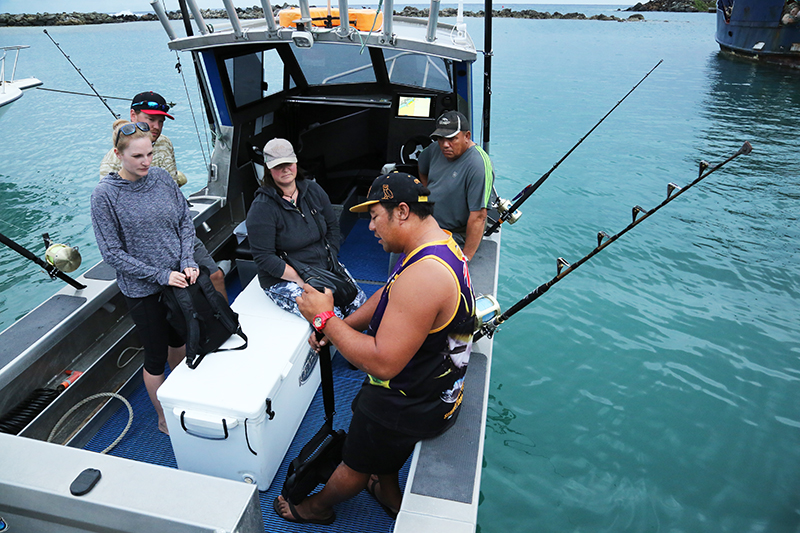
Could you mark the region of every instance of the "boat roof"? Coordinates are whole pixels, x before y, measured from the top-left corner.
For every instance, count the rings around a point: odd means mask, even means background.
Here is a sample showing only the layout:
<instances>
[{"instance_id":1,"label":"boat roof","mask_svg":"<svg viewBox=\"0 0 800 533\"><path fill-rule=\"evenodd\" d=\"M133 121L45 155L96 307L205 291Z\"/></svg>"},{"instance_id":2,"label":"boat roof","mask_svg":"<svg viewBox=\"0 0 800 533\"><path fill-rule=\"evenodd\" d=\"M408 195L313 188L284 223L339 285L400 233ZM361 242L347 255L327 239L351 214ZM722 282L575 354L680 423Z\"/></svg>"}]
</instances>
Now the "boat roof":
<instances>
[{"instance_id":1,"label":"boat roof","mask_svg":"<svg viewBox=\"0 0 800 533\"><path fill-rule=\"evenodd\" d=\"M349 35L343 36L338 28L308 28L314 37L314 46L322 44L326 45L330 44L360 46L400 51L410 51L457 61L474 61L477 55L474 43L466 32L459 32L455 25L438 23L432 42L427 40L427 19L393 16L392 39L388 39L380 30L370 32L357 30L352 27ZM169 42L169 49L179 51L201 51L212 48L241 45L291 43L293 34L297 29L281 27L274 31L269 29L265 19L241 21L241 35L237 35L230 23L215 25L210 33L175 39Z\"/></svg>"}]
</instances>

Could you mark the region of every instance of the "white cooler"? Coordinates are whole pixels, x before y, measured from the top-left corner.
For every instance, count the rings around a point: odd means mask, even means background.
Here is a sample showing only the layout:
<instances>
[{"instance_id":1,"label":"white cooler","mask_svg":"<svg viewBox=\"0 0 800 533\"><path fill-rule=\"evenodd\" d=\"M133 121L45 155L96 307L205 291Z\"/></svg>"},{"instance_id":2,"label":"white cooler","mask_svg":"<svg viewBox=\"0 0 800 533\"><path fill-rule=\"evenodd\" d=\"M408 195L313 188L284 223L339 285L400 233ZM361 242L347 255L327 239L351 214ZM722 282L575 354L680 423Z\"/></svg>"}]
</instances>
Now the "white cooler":
<instances>
[{"instance_id":1,"label":"white cooler","mask_svg":"<svg viewBox=\"0 0 800 533\"><path fill-rule=\"evenodd\" d=\"M307 343L312 329L306 321L278 308L263 292L256 277L238 297L232 307L238 313L242 328L250 341L246 350L209 353L194 370L183 363L177 367L159 389L157 395L164 409L172 445L179 469L257 484L260 491L268 489L320 383L317 357ZM244 341L234 335L222 347L235 347Z\"/></svg>"}]
</instances>

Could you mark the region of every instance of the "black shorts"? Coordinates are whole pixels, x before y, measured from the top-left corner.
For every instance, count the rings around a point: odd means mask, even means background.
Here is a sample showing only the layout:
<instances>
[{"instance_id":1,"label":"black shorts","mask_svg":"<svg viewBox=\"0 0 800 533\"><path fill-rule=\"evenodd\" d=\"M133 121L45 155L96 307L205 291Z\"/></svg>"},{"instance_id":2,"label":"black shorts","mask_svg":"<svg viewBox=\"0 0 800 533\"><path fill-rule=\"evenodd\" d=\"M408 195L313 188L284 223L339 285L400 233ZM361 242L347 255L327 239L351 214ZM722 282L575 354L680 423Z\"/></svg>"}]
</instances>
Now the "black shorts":
<instances>
[{"instance_id":1,"label":"black shorts","mask_svg":"<svg viewBox=\"0 0 800 533\"><path fill-rule=\"evenodd\" d=\"M397 473L403 466L412 453L417 442L422 439L386 428L376 423L356 407L343 448L343 462L356 472L379 475Z\"/></svg>"},{"instance_id":2,"label":"black shorts","mask_svg":"<svg viewBox=\"0 0 800 533\"><path fill-rule=\"evenodd\" d=\"M141 298L126 298L130 312L135 324L135 329L144 348L145 354L144 369L152 375L160 375L164 373L168 352L168 346L179 347L183 345L184 341L174 328L167 321L167 308L160 300L160 293Z\"/></svg>"}]
</instances>

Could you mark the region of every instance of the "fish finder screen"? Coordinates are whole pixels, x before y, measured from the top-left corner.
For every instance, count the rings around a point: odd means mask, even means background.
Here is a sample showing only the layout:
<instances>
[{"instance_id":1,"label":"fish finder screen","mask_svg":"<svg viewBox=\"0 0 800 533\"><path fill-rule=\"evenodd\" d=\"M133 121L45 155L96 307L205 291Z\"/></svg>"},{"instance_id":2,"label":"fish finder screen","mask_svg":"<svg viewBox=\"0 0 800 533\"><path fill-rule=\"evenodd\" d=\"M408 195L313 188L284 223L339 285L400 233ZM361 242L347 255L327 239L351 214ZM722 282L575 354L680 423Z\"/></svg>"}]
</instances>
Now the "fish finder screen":
<instances>
[{"instance_id":1,"label":"fish finder screen","mask_svg":"<svg viewBox=\"0 0 800 533\"><path fill-rule=\"evenodd\" d=\"M404 96L400 95L399 100L398 111L397 116L404 117L408 117L429 118L431 113L432 97L408 96Z\"/></svg>"}]
</instances>

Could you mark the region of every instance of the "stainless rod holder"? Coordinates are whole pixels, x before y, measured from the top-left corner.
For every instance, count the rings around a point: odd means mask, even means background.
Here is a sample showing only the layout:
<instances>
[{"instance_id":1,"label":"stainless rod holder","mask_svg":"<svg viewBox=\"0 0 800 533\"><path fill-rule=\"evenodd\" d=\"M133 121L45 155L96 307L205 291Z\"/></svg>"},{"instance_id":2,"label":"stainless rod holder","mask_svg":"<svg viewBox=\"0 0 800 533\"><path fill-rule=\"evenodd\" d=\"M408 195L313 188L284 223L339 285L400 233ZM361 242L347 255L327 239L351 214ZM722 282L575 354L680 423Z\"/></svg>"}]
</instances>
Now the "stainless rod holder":
<instances>
[{"instance_id":1,"label":"stainless rod holder","mask_svg":"<svg viewBox=\"0 0 800 533\"><path fill-rule=\"evenodd\" d=\"M312 19L310 13L308 0L299 0L299 5L301 14L301 18L297 22L305 24L311 25Z\"/></svg>"},{"instance_id":2,"label":"stainless rod holder","mask_svg":"<svg viewBox=\"0 0 800 533\"><path fill-rule=\"evenodd\" d=\"M383 33L386 41L391 42L393 37L393 0L384 0Z\"/></svg>"},{"instance_id":3,"label":"stainless rod holder","mask_svg":"<svg viewBox=\"0 0 800 533\"><path fill-rule=\"evenodd\" d=\"M431 0L430 10L427 28L426 39L429 42L433 42L435 39L436 29L438 24L439 12L441 0Z\"/></svg>"},{"instance_id":4,"label":"stainless rod holder","mask_svg":"<svg viewBox=\"0 0 800 533\"><path fill-rule=\"evenodd\" d=\"M271 4L269 0L261 0L262 7L264 14L265 21L269 30L274 33L277 29L277 26Z\"/></svg>"},{"instance_id":5,"label":"stainless rod holder","mask_svg":"<svg viewBox=\"0 0 800 533\"><path fill-rule=\"evenodd\" d=\"M348 0L338 0L339 6L339 15L340 25L339 32L340 36L344 37L348 36L350 32L349 17L349 11Z\"/></svg>"},{"instance_id":6,"label":"stainless rod holder","mask_svg":"<svg viewBox=\"0 0 800 533\"><path fill-rule=\"evenodd\" d=\"M150 2L152 7L156 14L163 28L171 41L176 39L176 36L171 26L168 18L165 12L161 3L157 0L151 0Z\"/></svg>"},{"instance_id":7,"label":"stainless rod holder","mask_svg":"<svg viewBox=\"0 0 800 533\"><path fill-rule=\"evenodd\" d=\"M232 0L223 0L223 3L227 12L235 37L241 37L243 34L239 17L233 4Z\"/></svg>"},{"instance_id":8,"label":"stainless rod holder","mask_svg":"<svg viewBox=\"0 0 800 533\"><path fill-rule=\"evenodd\" d=\"M195 0L187 0L187 3L194 19L199 32L203 35L209 34L206 23L198 6Z\"/></svg>"}]
</instances>

